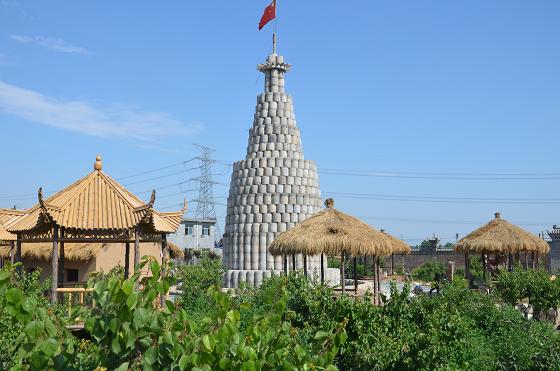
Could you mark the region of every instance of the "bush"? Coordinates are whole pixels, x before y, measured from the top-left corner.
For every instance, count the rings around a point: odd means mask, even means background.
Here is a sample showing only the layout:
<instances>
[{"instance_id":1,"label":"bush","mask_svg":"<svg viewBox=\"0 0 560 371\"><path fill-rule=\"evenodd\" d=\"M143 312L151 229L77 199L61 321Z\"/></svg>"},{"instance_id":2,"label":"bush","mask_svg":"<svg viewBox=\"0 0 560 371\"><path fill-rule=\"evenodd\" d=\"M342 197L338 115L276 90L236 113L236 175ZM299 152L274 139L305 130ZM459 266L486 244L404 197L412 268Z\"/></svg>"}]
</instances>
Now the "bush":
<instances>
[{"instance_id":1,"label":"bush","mask_svg":"<svg viewBox=\"0 0 560 371\"><path fill-rule=\"evenodd\" d=\"M5 297L9 291L13 293L13 289L19 289L25 297L29 298L37 302L37 306L47 308L49 305L48 299L44 294L50 291L50 280L40 281L40 270L36 270L30 273L22 271L18 273L15 266L9 266L3 271L9 274L8 278L0 289L0 297ZM21 323L13 320L13 316L4 310L0 311L0 334L2 335L0 339L0 369L7 369L14 365L16 360L14 356L16 344L16 339L21 333L23 328Z\"/></svg>"},{"instance_id":2,"label":"bush","mask_svg":"<svg viewBox=\"0 0 560 371\"><path fill-rule=\"evenodd\" d=\"M175 269L175 276L179 282L179 287L181 291L180 302L190 315L200 318L208 313L215 305L213 298L208 292L209 287L221 287L224 271L220 260L204 257L199 262L197 265L180 265Z\"/></svg>"},{"instance_id":3,"label":"bush","mask_svg":"<svg viewBox=\"0 0 560 371\"><path fill-rule=\"evenodd\" d=\"M446 267L444 263L437 261L428 261L420 266L413 270L412 275L414 279L420 280L426 282L434 282L436 279L436 275L443 277L446 272Z\"/></svg>"},{"instance_id":4,"label":"bush","mask_svg":"<svg viewBox=\"0 0 560 371\"><path fill-rule=\"evenodd\" d=\"M533 306L534 314L537 318L540 311L546 311L550 308L556 309L560 304L560 281L553 279L544 269L523 271L520 267L516 267L512 272L504 271L500 272L496 288L499 296L507 303L511 305L516 305L524 299L528 299L530 304Z\"/></svg>"}]
</instances>

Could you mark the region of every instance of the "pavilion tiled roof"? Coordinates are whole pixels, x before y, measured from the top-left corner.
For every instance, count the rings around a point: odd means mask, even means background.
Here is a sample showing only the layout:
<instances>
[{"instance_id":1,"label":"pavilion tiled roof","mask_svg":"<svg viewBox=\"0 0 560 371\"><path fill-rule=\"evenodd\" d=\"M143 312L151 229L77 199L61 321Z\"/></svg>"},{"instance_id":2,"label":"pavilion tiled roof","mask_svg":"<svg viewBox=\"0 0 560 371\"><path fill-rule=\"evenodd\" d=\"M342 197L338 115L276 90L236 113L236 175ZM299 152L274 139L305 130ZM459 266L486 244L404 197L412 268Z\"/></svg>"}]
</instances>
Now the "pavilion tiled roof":
<instances>
[{"instance_id":1,"label":"pavilion tiled roof","mask_svg":"<svg viewBox=\"0 0 560 371\"><path fill-rule=\"evenodd\" d=\"M3 227L8 228L26 214L26 212L22 210L10 209L0 208L0 223Z\"/></svg>"},{"instance_id":2,"label":"pavilion tiled roof","mask_svg":"<svg viewBox=\"0 0 560 371\"><path fill-rule=\"evenodd\" d=\"M39 203L25 212L23 216L6 228L11 232L20 232L29 231L39 227L46 220L51 220L58 225L67 229L86 230L127 230L135 228L139 224L151 232L164 233L174 233L177 229L185 210L169 213L160 213L153 209L153 204L155 200L155 190L152 194L150 201L146 203L102 171L101 160L98 155L92 172L68 187L43 200L41 189L39 191Z\"/></svg>"},{"instance_id":3,"label":"pavilion tiled roof","mask_svg":"<svg viewBox=\"0 0 560 371\"><path fill-rule=\"evenodd\" d=\"M0 244L10 241L15 241L17 236L9 232L1 225L0 226Z\"/></svg>"}]
</instances>

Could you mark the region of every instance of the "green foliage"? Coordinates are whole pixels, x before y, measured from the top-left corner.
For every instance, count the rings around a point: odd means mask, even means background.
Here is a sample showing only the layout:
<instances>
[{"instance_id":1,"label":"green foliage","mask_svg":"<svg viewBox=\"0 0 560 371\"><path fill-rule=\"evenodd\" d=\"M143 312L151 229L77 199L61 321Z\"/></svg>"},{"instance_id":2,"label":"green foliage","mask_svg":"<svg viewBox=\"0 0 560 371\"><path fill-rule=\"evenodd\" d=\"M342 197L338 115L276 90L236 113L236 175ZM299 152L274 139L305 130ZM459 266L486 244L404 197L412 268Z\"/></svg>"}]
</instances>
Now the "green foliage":
<instances>
[{"instance_id":1,"label":"green foliage","mask_svg":"<svg viewBox=\"0 0 560 371\"><path fill-rule=\"evenodd\" d=\"M437 261L428 261L420 266L413 270L412 275L414 279L420 280L426 282L434 282L436 279L436 275L443 277L446 271L446 267L444 263Z\"/></svg>"},{"instance_id":2,"label":"green foliage","mask_svg":"<svg viewBox=\"0 0 560 371\"><path fill-rule=\"evenodd\" d=\"M38 278L39 272L28 274L16 272L13 266L0 271L0 315L4 321L11 322L14 326L10 330L18 329L17 337L3 340L12 342L10 349L11 364L3 360L4 365L14 369L37 369L60 368L67 364L72 357L73 339L65 327L65 323L61 316L55 314L53 308L49 306L43 295L43 290L49 286L41 284ZM14 334L8 331L8 338Z\"/></svg>"},{"instance_id":3,"label":"green foliage","mask_svg":"<svg viewBox=\"0 0 560 371\"><path fill-rule=\"evenodd\" d=\"M335 268L339 269L340 267L340 260L332 257L328 257L327 260L327 267L330 268Z\"/></svg>"},{"instance_id":4,"label":"green foliage","mask_svg":"<svg viewBox=\"0 0 560 371\"><path fill-rule=\"evenodd\" d=\"M0 287L0 297L6 297L9 290L16 289L20 290L23 296L35 300L38 307L48 307L48 300L44 293L50 291L50 280L40 281L40 270L36 270L30 273L23 271L17 273L16 266L9 266L3 271L8 273L9 277ZM13 315L4 310L0 310L0 334L2 335L0 339L0 369L7 369L13 365L16 360L13 356L16 349L16 340L23 330L23 325L18 321L13 321Z\"/></svg>"},{"instance_id":5,"label":"green foliage","mask_svg":"<svg viewBox=\"0 0 560 371\"><path fill-rule=\"evenodd\" d=\"M208 257L204 257L195 265L181 265L176 268L175 275L179 281L179 287L181 291L180 302L185 309L194 316L198 314L197 318L207 315L208 311L215 307L213 296L208 293L209 287L220 287L222 283L222 279L224 271L220 260Z\"/></svg>"},{"instance_id":6,"label":"green foliage","mask_svg":"<svg viewBox=\"0 0 560 371\"><path fill-rule=\"evenodd\" d=\"M528 299L534 310L534 314L538 316L541 311L546 311L550 308L557 308L560 304L560 281L551 278L544 269L523 271L520 267L516 267L512 272L505 271L501 271L498 277L498 281L496 288L499 295L505 302L511 305L515 305L524 299Z\"/></svg>"},{"instance_id":7,"label":"green foliage","mask_svg":"<svg viewBox=\"0 0 560 371\"><path fill-rule=\"evenodd\" d=\"M168 301L162 310L155 309L153 303L157 296L166 292L173 281L168 277L160 277L161 269L155 261L142 262L149 265L152 277L142 278L143 291L134 291L138 273L128 280L116 277L95 284L94 295L97 304L87 318L86 327L99 346L100 365L111 368L119 367L153 369L169 368L174 369L263 369L313 367L329 367L345 335L343 328L328 332L317 332L311 344L312 354L292 337L293 330L286 307L287 292L284 286L263 296L262 314L253 316L241 329L241 314L233 305L230 298L213 287L208 290L208 295L212 297L215 308L211 315L203 317L200 321L191 321L185 309Z\"/></svg>"}]
</instances>

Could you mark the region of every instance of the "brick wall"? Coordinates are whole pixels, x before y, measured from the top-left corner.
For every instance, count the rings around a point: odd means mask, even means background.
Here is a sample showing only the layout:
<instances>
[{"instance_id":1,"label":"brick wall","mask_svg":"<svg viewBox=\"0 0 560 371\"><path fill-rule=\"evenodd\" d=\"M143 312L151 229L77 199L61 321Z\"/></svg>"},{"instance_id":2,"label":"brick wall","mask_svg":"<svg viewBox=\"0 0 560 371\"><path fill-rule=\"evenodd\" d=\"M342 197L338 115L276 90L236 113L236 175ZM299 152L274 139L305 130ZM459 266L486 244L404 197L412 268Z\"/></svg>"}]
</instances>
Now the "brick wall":
<instances>
[{"instance_id":1,"label":"brick wall","mask_svg":"<svg viewBox=\"0 0 560 371\"><path fill-rule=\"evenodd\" d=\"M438 251L434 253L431 252L415 251L410 254L406 255L395 254L394 259L394 266L396 271L402 265L405 271L411 271L417 267L429 261L438 261L446 264L450 261L455 261L455 269L460 268L464 268L464 254L453 252L455 251ZM386 258L385 266L390 267L390 258Z\"/></svg>"}]
</instances>

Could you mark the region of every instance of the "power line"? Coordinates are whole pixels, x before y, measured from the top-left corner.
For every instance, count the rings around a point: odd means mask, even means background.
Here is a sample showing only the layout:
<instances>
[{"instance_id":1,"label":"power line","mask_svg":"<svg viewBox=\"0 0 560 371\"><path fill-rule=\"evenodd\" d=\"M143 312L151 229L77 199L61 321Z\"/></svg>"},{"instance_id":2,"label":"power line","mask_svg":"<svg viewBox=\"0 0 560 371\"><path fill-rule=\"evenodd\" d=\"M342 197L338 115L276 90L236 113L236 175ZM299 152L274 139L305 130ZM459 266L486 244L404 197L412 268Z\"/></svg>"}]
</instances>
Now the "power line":
<instances>
[{"instance_id":1,"label":"power line","mask_svg":"<svg viewBox=\"0 0 560 371\"><path fill-rule=\"evenodd\" d=\"M367 194L344 192L324 192L322 193L344 198L370 200L392 201L407 202L418 202L441 203L464 203L487 204L560 204L560 199L528 198L486 198L464 197L450 197L428 196L393 195L379 194Z\"/></svg>"},{"instance_id":2,"label":"power line","mask_svg":"<svg viewBox=\"0 0 560 371\"><path fill-rule=\"evenodd\" d=\"M351 170L341 169L327 169L319 168L319 173L323 175L349 176L368 177L398 178L411 179L444 180L560 180L560 173L442 173L398 172L376 171Z\"/></svg>"},{"instance_id":3,"label":"power line","mask_svg":"<svg viewBox=\"0 0 560 371\"><path fill-rule=\"evenodd\" d=\"M427 219L405 218L386 217L378 216L357 216L361 219L368 220L392 221L401 222L419 223L440 224L445 224L468 225L481 225L487 223L482 221L462 220L447 220ZM536 226L549 225L554 223L546 222L519 222L515 225L528 226Z\"/></svg>"},{"instance_id":4,"label":"power line","mask_svg":"<svg viewBox=\"0 0 560 371\"><path fill-rule=\"evenodd\" d=\"M186 160L172 164L157 168L125 176L117 178L115 179L120 180L122 180L138 176L152 173L178 166L179 165L185 165L185 164L195 160L197 158L192 158L187 160Z\"/></svg>"}]
</instances>

